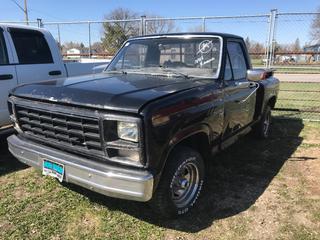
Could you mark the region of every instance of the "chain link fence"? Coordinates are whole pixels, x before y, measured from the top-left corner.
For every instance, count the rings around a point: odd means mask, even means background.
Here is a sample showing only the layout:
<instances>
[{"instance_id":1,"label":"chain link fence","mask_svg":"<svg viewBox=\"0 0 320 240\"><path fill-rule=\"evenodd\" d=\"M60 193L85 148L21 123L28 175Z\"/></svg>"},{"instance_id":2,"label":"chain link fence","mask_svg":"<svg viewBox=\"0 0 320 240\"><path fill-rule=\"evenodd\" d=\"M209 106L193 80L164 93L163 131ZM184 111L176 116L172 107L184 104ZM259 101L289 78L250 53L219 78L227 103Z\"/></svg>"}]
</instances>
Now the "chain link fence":
<instances>
[{"instance_id":1,"label":"chain link fence","mask_svg":"<svg viewBox=\"0 0 320 240\"><path fill-rule=\"evenodd\" d=\"M320 35L316 36L312 36L312 32L316 31L313 27L314 22L318 19L320 29L320 13L278 13L275 25L276 31L274 56L272 66L278 70L278 72L289 73L320 73Z\"/></svg>"},{"instance_id":2,"label":"chain link fence","mask_svg":"<svg viewBox=\"0 0 320 240\"><path fill-rule=\"evenodd\" d=\"M310 82L288 81L283 81L280 85L280 90L275 110L273 115L282 118L296 118L311 121L320 121L320 82Z\"/></svg>"},{"instance_id":3,"label":"chain link fence","mask_svg":"<svg viewBox=\"0 0 320 240\"><path fill-rule=\"evenodd\" d=\"M92 21L48 22L40 20L28 23L33 26L44 27L50 31L59 45L65 60L74 61L91 61L95 59L102 59L111 58L114 52L108 49L117 49L128 36L178 32L226 32L242 36L245 40L250 54L253 66L274 68L281 82L280 92L274 115L287 118L300 118L315 121L320 121L320 74L320 60L320 37L312 36L315 20L319 19L319 27L318 32L320 32L320 13L313 12L305 13L279 13L275 8L268 13L256 15L224 16L181 17L169 18L148 18L144 16L137 19ZM111 30L117 38L105 38ZM104 47L106 42L108 47Z\"/></svg>"}]
</instances>

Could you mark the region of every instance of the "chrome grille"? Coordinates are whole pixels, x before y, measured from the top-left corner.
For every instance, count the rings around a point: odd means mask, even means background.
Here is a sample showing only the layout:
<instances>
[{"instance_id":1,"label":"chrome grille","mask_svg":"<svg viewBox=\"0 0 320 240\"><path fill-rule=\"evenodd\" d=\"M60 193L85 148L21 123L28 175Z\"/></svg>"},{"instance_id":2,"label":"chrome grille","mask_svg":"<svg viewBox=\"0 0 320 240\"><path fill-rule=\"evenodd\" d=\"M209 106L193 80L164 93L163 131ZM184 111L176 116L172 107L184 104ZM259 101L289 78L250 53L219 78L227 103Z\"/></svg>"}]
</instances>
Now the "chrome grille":
<instances>
[{"instance_id":1,"label":"chrome grille","mask_svg":"<svg viewBox=\"0 0 320 240\"><path fill-rule=\"evenodd\" d=\"M23 106L15 106L15 110L20 128L25 134L48 141L45 143L52 143L57 144L63 147L67 146L71 146L80 150L88 151L97 153L100 155L104 154L101 144L101 140L99 128L99 123L98 119L59 113L36 109Z\"/></svg>"}]
</instances>

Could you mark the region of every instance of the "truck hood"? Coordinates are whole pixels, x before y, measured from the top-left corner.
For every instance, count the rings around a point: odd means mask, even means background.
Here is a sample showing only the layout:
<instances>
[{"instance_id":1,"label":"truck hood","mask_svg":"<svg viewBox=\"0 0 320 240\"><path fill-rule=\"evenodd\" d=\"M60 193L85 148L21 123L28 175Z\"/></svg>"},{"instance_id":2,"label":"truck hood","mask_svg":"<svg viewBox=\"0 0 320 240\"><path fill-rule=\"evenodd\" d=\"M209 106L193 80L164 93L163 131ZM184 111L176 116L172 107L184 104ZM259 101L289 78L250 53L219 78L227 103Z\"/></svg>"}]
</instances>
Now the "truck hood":
<instances>
[{"instance_id":1,"label":"truck hood","mask_svg":"<svg viewBox=\"0 0 320 240\"><path fill-rule=\"evenodd\" d=\"M66 104L82 106L98 109L117 110L136 113L148 102L167 95L199 86L204 84L209 80L189 80L182 77L175 77L157 76L137 74L112 74L103 73L101 74L90 75L75 77L65 78L18 86L11 91L12 95L19 97Z\"/></svg>"}]
</instances>

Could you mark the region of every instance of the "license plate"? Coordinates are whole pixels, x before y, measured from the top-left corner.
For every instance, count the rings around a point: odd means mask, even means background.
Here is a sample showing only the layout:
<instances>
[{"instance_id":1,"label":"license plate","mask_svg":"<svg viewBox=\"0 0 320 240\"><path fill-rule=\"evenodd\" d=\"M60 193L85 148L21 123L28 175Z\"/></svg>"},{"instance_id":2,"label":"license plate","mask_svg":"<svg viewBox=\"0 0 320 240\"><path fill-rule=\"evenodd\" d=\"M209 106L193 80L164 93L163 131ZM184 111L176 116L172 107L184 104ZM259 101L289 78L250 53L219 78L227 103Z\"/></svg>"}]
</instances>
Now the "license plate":
<instances>
[{"instance_id":1,"label":"license plate","mask_svg":"<svg viewBox=\"0 0 320 240\"><path fill-rule=\"evenodd\" d=\"M48 160L44 159L43 162L43 172L42 170L43 175L50 176L56 178L61 182L63 181L64 173L64 165Z\"/></svg>"}]
</instances>

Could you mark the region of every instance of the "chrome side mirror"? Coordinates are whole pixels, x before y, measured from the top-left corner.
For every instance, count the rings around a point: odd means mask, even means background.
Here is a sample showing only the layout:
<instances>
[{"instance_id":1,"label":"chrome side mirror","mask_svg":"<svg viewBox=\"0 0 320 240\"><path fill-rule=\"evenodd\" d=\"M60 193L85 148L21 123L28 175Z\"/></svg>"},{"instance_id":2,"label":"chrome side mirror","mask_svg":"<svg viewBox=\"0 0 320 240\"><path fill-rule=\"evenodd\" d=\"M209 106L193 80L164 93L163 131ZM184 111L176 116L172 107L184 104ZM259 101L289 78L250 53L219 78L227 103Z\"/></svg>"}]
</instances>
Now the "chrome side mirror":
<instances>
[{"instance_id":1,"label":"chrome side mirror","mask_svg":"<svg viewBox=\"0 0 320 240\"><path fill-rule=\"evenodd\" d=\"M247 79L251 81L258 81L263 80L267 78L272 76L273 74L273 70L269 69L250 69L248 70L247 71Z\"/></svg>"}]
</instances>

